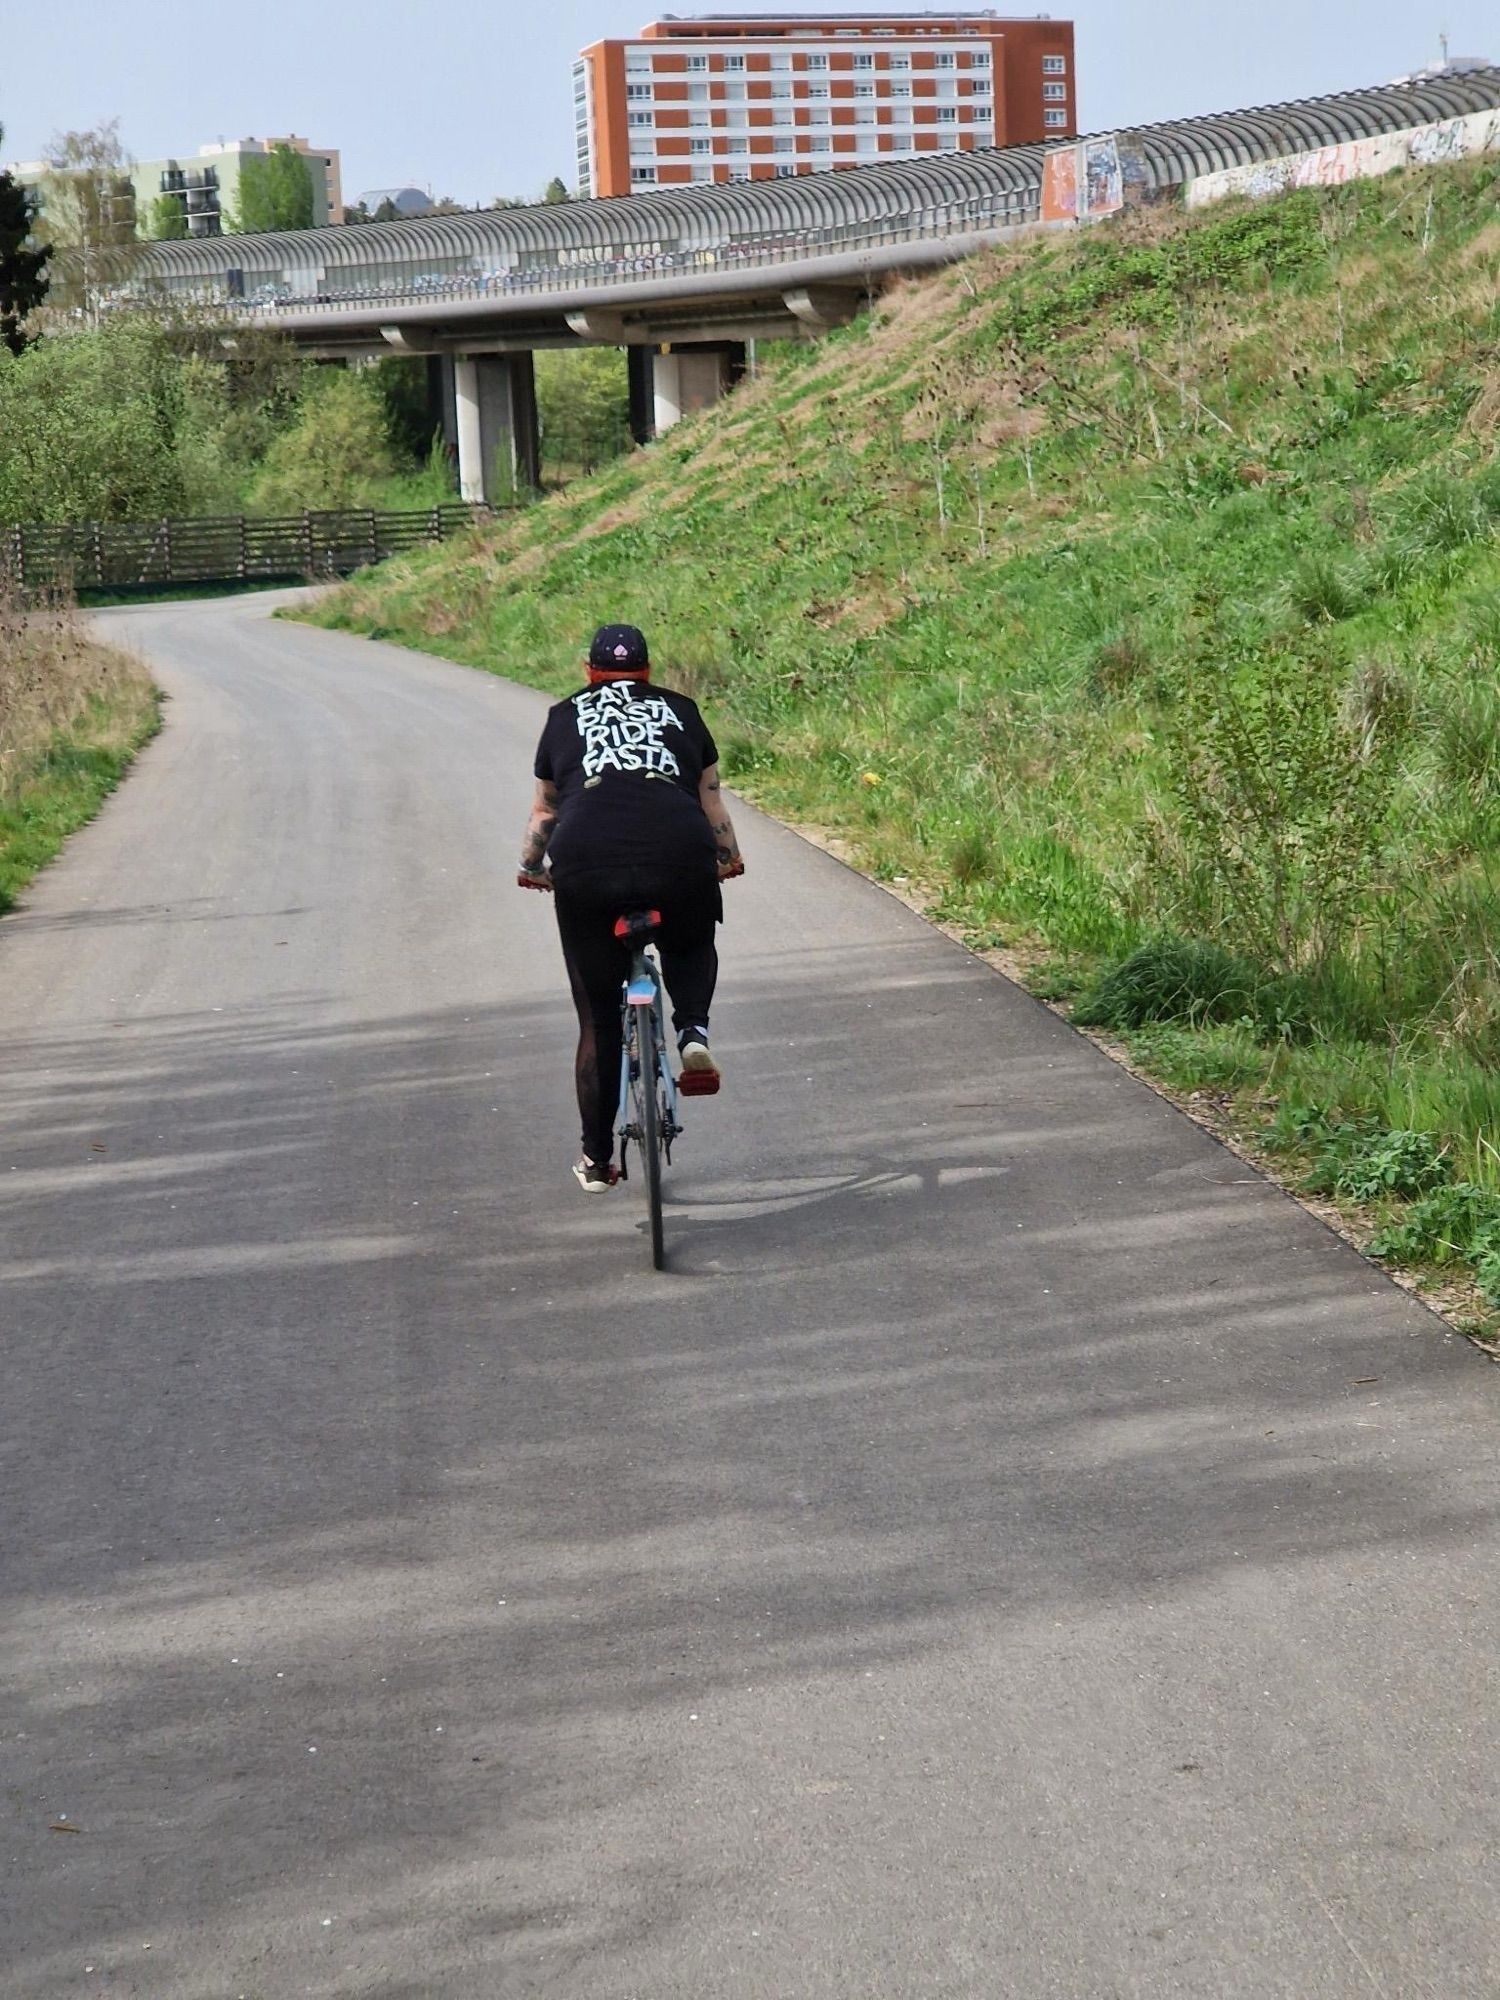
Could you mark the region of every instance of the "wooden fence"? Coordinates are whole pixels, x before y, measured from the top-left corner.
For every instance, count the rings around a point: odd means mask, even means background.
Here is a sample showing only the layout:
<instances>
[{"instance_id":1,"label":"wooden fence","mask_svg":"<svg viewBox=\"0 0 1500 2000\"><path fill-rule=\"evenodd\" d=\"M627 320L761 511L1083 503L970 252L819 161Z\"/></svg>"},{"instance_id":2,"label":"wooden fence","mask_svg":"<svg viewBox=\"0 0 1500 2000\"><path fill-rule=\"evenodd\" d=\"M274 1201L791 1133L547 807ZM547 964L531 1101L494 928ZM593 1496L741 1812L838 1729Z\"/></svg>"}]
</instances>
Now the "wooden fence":
<instances>
[{"instance_id":1,"label":"wooden fence","mask_svg":"<svg viewBox=\"0 0 1500 2000\"><path fill-rule=\"evenodd\" d=\"M23 589L121 590L177 584L280 579L320 579L344 574L402 551L444 540L489 511L456 502L423 509L396 511L361 509L319 511L281 518L208 517L147 522L20 525L0 528L0 577Z\"/></svg>"}]
</instances>

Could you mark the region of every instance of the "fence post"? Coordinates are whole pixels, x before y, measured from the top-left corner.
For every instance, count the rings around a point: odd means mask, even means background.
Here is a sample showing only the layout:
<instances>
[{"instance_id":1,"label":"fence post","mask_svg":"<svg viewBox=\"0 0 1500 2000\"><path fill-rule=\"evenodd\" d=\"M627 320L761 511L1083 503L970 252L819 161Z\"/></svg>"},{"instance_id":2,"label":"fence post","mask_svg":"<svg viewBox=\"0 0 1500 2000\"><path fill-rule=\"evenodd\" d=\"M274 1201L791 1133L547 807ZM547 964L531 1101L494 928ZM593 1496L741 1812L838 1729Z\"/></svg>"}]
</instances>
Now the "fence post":
<instances>
[{"instance_id":1,"label":"fence post","mask_svg":"<svg viewBox=\"0 0 1500 2000\"><path fill-rule=\"evenodd\" d=\"M102 530L100 521L92 522L92 554L96 587L103 588L105 583Z\"/></svg>"},{"instance_id":2,"label":"fence post","mask_svg":"<svg viewBox=\"0 0 1500 2000\"><path fill-rule=\"evenodd\" d=\"M173 572L172 524L170 519L164 519L162 523L164 534L164 557L165 579L168 583L174 581Z\"/></svg>"},{"instance_id":3,"label":"fence post","mask_svg":"<svg viewBox=\"0 0 1500 2000\"><path fill-rule=\"evenodd\" d=\"M300 546L302 558L302 571L309 580L313 580L313 553L311 516L309 511L303 510L300 533Z\"/></svg>"},{"instance_id":4,"label":"fence post","mask_svg":"<svg viewBox=\"0 0 1500 2000\"><path fill-rule=\"evenodd\" d=\"M238 575L243 581L247 574L247 536L246 519L242 514L238 520Z\"/></svg>"}]
</instances>

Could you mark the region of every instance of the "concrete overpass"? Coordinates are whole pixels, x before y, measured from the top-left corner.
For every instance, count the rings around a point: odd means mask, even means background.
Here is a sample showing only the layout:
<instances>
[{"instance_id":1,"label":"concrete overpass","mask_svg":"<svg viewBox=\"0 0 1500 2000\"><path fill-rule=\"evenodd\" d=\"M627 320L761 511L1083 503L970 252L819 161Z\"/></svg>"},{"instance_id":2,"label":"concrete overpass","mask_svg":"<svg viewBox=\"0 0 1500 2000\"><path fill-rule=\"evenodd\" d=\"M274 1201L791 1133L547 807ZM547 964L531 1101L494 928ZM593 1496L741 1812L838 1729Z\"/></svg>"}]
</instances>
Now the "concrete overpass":
<instances>
[{"instance_id":1,"label":"concrete overpass","mask_svg":"<svg viewBox=\"0 0 1500 2000\"><path fill-rule=\"evenodd\" d=\"M938 154L833 173L676 189L623 198L250 237L152 244L131 282L136 293L217 308L248 324L273 327L318 357L352 359L398 351L430 359L467 499L537 483L537 430L531 356L539 348L603 343L629 354L633 430L642 440L717 398L734 379L748 339L815 335L848 320L890 275L940 266L1028 229L1097 220L1135 202L1200 199L1351 179L1405 165L1500 149L1500 66L1055 144Z\"/></svg>"}]
</instances>

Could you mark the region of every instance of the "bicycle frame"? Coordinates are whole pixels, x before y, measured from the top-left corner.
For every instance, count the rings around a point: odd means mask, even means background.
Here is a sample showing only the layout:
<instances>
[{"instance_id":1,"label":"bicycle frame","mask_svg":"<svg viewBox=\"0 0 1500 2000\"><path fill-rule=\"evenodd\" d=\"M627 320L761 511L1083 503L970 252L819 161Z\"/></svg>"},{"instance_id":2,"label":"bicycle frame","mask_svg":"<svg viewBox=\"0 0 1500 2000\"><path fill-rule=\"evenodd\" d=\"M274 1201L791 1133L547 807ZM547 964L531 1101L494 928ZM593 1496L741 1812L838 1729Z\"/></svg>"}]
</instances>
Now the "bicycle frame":
<instances>
[{"instance_id":1,"label":"bicycle frame","mask_svg":"<svg viewBox=\"0 0 1500 2000\"><path fill-rule=\"evenodd\" d=\"M645 1137L632 1115L631 1086L640 1074L640 1038L636 1024L642 1010L649 1009L654 1016L657 1083L662 1114L661 1135L666 1160L670 1163L672 1142L682 1133L678 1113L678 1096L668 1053L664 999L660 970L652 946L637 946L633 952L630 972L622 992L623 1039L618 1116L621 1179L628 1178L627 1160L630 1141L641 1147Z\"/></svg>"}]
</instances>

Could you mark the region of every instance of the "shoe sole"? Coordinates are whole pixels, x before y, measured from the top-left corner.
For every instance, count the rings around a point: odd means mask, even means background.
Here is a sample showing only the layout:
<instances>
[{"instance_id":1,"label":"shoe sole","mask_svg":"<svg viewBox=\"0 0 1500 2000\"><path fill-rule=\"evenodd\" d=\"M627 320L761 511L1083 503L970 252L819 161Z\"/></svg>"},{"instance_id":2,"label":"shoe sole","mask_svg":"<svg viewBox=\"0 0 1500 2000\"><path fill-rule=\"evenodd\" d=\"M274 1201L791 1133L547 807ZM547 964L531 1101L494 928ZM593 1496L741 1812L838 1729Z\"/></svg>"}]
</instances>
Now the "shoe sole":
<instances>
[{"instance_id":1,"label":"shoe sole","mask_svg":"<svg viewBox=\"0 0 1500 2000\"><path fill-rule=\"evenodd\" d=\"M689 1043L681 1052L681 1065L684 1072L696 1074L712 1073L719 1074L718 1067L709 1049L701 1043Z\"/></svg>"}]
</instances>

